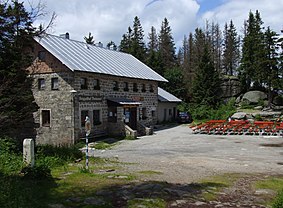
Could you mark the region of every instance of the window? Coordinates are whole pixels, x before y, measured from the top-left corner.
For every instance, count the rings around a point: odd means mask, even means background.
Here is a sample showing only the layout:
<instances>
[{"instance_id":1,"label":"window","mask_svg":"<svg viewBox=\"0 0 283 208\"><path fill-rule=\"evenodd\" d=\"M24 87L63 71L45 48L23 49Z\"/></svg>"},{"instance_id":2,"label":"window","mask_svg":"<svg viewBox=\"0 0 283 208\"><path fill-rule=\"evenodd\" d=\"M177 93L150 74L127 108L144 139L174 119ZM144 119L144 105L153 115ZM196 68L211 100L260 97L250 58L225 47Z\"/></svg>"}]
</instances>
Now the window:
<instances>
[{"instance_id":1,"label":"window","mask_svg":"<svg viewBox=\"0 0 283 208\"><path fill-rule=\"evenodd\" d=\"M108 122L116 123L117 121L117 107L112 107L112 106L108 108Z\"/></svg>"},{"instance_id":2,"label":"window","mask_svg":"<svg viewBox=\"0 0 283 208\"><path fill-rule=\"evenodd\" d=\"M169 116L172 116L172 109L169 109Z\"/></svg>"},{"instance_id":3,"label":"window","mask_svg":"<svg viewBox=\"0 0 283 208\"><path fill-rule=\"evenodd\" d=\"M151 116L154 117L155 117L156 113L156 111L152 110L151 112Z\"/></svg>"},{"instance_id":4,"label":"window","mask_svg":"<svg viewBox=\"0 0 283 208\"><path fill-rule=\"evenodd\" d=\"M146 108L142 108L142 118L144 121L147 117L147 115Z\"/></svg>"},{"instance_id":5,"label":"window","mask_svg":"<svg viewBox=\"0 0 283 208\"><path fill-rule=\"evenodd\" d=\"M88 114L88 110L82 110L81 113L81 127L85 127L85 120L86 116L90 116Z\"/></svg>"},{"instance_id":6,"label":"window","mask_svg":"<svg viewBox=\"0 0 283 208\"><path fill-rule=\"evenodd\" d=\"M150 92L154 92L153 85L151 83L150 88Z\"/></svg>"},{"instance_id":7,"label":"window","mask_svg":"<svg viewBox=\"0 0 283 208\"><path fill-rule=\"evenodd\" d=\"M51 81L51 89L54 90L58 90L59 88L59 82L58 78L52 78Z\"/></svg>"},{"instance_id":8,"label":"window","mask_svg":"<svg viewBox=\"0 0 283 208\"><path fill-rule=\"evenodd\" d=\"M42 110L41 113L41 125L45 127L50 127L50 110Z\"/></svg>"},{"instance_id":9,"label":"window","mask_svg":"<svg viewBox=\"0 0 283 208\"><path fill-rule=\"evenodd\" d=\"M134 92L138 92L138 90L137 83L133 83L133 90Z\"/></svg>"},{"instance_id":10,"label":"window","mask_svg":"<svg viewBox=\"0 0 283 208\"><path fill-rule=\"evenodd\" d=\"M93 89L96 90L100 90L100 83L98 79L94 79L93 84Z\"/></svg>"},{"instance_id":11,"label":"window","mask_svg":"<svg viewBox=\"0 0 283 208\"><path fill-rule=\"evenodd\" d=\"M100 125L101 124L100 115L100 110L93 110L93 125Z\"/></svg>"},{"instance_id":12,"label":"window","mask_svg":"<svg viewBox=\"0 0 283 208\"><path fill-rule=\"evenodd\" d=\"M46 59L46 52L44 51L39 51L38 54L38 59L41 61L45 61Z\"/></svg>"},{"instance_id":13,"label":"window","mask_svg":"<svg viewBox=\"0 0 283 208\"><path fill-rule=\"evenodd\" d=\"M142 92L146 92L146 88L145 84L142 84Z\"/></svg>"},{"instance_id":14,"label":"window","mask_svg":"<svg viewBox=\"0 0 283 208\"><path fill-rule=\"evenodd\" d=\"M45 88L45 79L41 78L39 79L38 80L38 89L40 90L44 90Z\"/></svg>"},{"instance_id":15,"label":"window","mask_svg":"<svg viewBox=\"0 0 283 208\"><path fill-rule=\"evenodd\" d=\"M87 84L87 78L81 78L81 89L88 89Z\"/></svg>"},{"instance_id":16,"label":"window","mask_svg":"<svg viewBox=\"0 0 283 208\"><path fill-rule=\"evenodd\" d=\"M114 81L113 86L114 84L113 89L114 91L118 91L119 89L119 85L118 81Z\"/></svg>"},{"instance_id":17,"label":"window","mask_svg":"<svg viewBox=\"0 0 283 208\"><path fill-rule=\"evenodd\" d=\"M128 82L124 82L124 91L129 91L128 84Z\"/></svg>"}]
</instances>

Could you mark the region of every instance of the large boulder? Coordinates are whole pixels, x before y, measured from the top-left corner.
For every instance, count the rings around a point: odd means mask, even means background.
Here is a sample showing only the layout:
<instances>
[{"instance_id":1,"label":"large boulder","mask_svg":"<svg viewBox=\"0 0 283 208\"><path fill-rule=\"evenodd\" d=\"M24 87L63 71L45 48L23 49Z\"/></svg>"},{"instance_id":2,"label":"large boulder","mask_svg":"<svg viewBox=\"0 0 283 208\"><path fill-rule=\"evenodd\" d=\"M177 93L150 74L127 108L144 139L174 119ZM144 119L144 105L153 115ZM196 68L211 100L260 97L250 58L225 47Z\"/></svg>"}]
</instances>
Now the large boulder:
<instances>
[{"instance_id":1,"label":"large boulder","mask_svg":"<svg viewBox=\"0 0 283 208\"><path fill-rule=\"evenodd\" d=\"M247 116L247 113L243 112L237 112L235 113L230 117L234 120L246 120Z\"/></svg>"},{"instance_id":2,"label":"large boulder","mask_svg":"<svg viewBox=\"0 0 283 208\"><path fill-rule=\"evenodd\" d=\"M242 98L242 102L245 102L249 104L259 104L257 103L261 100L263 100L267 99L267 95L263 92L259 91L250 91L246 93L245 93Z\"/></svg>"}]
</instances>

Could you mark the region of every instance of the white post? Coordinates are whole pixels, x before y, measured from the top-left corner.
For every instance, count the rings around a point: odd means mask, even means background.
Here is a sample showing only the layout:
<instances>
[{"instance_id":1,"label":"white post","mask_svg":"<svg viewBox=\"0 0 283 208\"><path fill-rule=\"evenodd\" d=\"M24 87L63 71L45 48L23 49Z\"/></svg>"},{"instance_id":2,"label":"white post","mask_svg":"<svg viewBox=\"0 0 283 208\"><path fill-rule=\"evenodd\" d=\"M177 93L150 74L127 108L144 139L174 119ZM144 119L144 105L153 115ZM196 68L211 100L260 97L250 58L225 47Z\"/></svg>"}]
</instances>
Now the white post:
<instances>
[{"instance_id":1,"label":"white post","mask_svg":"<svg viewBox=\"0 0 283 208\"><path fill-rule=\"evenodd\" d=\"M34 154L34 143L33 139L25 139L23 142L23 160L25 164L26 162L26 164L31 166L32 167L33 167L35 163Z\"/></svg>"}]
</instances>

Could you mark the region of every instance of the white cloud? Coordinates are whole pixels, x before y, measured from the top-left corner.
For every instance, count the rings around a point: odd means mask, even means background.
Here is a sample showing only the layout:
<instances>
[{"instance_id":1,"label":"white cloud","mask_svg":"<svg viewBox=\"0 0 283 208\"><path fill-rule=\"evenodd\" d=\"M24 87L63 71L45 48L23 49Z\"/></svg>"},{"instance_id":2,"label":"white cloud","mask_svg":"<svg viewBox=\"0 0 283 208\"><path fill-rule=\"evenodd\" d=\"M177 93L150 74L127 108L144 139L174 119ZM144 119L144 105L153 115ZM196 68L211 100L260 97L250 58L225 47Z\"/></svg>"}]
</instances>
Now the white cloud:
<instances>
[{"instance_id":1,"label":"white cloud","mask_svg":"<svg viewBox=\"0 0 283 208\"><path fill-rule=\"evenodd\" d=\"M177 47L181 45L184 35L188 35L189 32L193 32L197 26L202 26L206 19L212 21L218 22L223 30L224 24L232 19L237 28L239 34L245 19L247 19L249 11L259 10L265 26L271 26L271 28L278 32L283 29L283 25L282 21L283 17L283 1L273 0L220 0L214 4L219 6L202 14L198 14L201 4L204 8L212 4L206 0L113 0L41 0L45 1L46 9L51 13L56 11L57 17L52 33L56 35L69 32L72 39L83 41L83 37L88 35L89 31L93 34L96 42L101 41L105 45L112 39L118 46L123 34L127 32L128 26L133 26L133 20L135 16L139 17L144 30L145 40L147 43L147 37L152 25L159 31L163 20L167 18L171 27L175 42ZM48 15L43 19L39 19L38 21L48 22ZM32 0L36 3L40 0ZM31 0L25 0L26 2Z\"/></svg>"},{"instance_id":2,"label":"white cloud","mask_svg":"<svg viewBox=\"0 0 283 208\"><path fill-rule=\"evenodd\" d=\"M228 0L217 8L211 11L206 12L199 21L199 25L203 25L206 19L212 21L212 20L219 23L222 30L226 21L227 23L232 19L234 23L238 30L239 35L242 31L244 20L248 19L249 12L252 11L254 14L257 9L259 11L265 27L270 26L274 30L279 33L282 28L283 30L283 25L282 21L283 17L283 1L273 0Z\"/></svg>"},{"instance_id":3,"label":"white cloud","mask_svg":"<svg viewBox=\"0 0 283 208\"><path fill-rule=\"evenodd\" d=\"M147 37L152 25L159 31L161 26L161 24L165 17L167 18L171 27L176 43L186 34L196 26L196 16L199 6L194 0L134 0L136 1L128 0L83 0L85 1L77 0L46 0L45 3L50 14L53 10L58 16L53 29L53 33L57 35L68 31L72 39L81 40L91 32L94 36L96 42L100 41L106 44L112 39L117 44L119 44L123 34L127 32L127 28L133 25L133 20L135 16L139 17L144 30L145 40L147 43ZM42 19L38 21L46 21L46 19ZM34 0L35 2L39 0Z\"/></svg>"}]
</instances>

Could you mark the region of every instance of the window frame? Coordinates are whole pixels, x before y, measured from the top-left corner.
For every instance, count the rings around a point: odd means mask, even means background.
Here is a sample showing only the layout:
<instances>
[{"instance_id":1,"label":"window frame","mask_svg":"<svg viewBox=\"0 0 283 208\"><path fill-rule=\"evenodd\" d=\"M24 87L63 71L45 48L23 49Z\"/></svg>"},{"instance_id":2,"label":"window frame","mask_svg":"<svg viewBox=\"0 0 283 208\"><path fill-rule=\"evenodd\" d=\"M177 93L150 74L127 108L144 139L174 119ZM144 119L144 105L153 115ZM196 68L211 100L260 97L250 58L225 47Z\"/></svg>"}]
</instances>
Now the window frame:
<instances>
[{"instance_id":1,"label":"window frame","mask_svg":"<svg viewBox=\"0 0 283 208\"><path fill-rule=\"evenodd\" d=\"M148 91L153 92L154 92L153 86L154 85L150 84L150 90Z\"/></svg>"},{"instance_id":2,"label":"window frame","mask_svg":"<svg viewBox=\"0 0 283 208\"><path fill-rule=\"evenodd\" d=\"M115 106L109 106L108 109L108 122L113 123L117 123L117 107Z\"/></svg>"},{"instance_id":3,"label":"window frame","mask_svg":"<svg viewBox=\"0 0 283 208\"><path fill-rule=\"evenodd\" d=\"M58 77L55 77L51 78L51 90L59 90L59 78ZM55 84L54 80L55 81L56 79L57 81L56 86Z\"/></svg>"},{"instance_id":4,"label":"window frame","mask_svg":"<svg viewBox=\"0 0 283 208\"><path fill-rule=\"evenodd\" d=\"M88 82L87 78L83 77L81 77L80 80L80 89L85 90L89 89L88 88Z\"/></svg>"},{"instance_id":5,"label":"window frame","mask_svg":"<svg viewBox=\"0 0 283 208\"><path fill-rule=\"evenodd\" d=\"M46 61L46 51L42 50L40 51L38 51L38 56L37 54L38 60L42 61Z\"/></svg>"},{"instance_id":6,"label":"window frame","mask_svg":"<svg viewBox=\"0 0 283 208\"><path fill-rule=\"evenodd\" d=\"M98 79L94 79L93 82L93 89L96 90L100 90L100 80ZM95 83L96 81L96 85Z\"/></svg>"},{"instance_id":7,"label":"window frame","mask_svg":"<svg viewBox=\"0 0 283 208\"><path fill-rule=\"evenodd\" d=\"M146 84L142 84L142 90L140 91L145 92L146 92Z\"/></svg>"},{"instance_id":8,"label":"window frame","mask_svg":"<svg viewBox=\"0 0 283 208\"><path fill-rule=\"evenodd\" d=\"M38 78L38 90L45 90L46 86L46 82L44 78ZM43 80L43 84L42 82Z\"/></svg>"},{"instance_id":9,"label":"window frame","mask_svg":"<svg viewBox=\"0 0 283 208\"><path fill-rule=\"evenodd\" d=\"M114 91L119 91L119 82L118 81L114 81L113 84L114 85L113 88Z\"/></svg>"},{"instance_id":10,"label":"window frame","mask_svg":"<svg viewBox=\"0 0 283 208\"><path fill-rule=\"evenodd\" d=\"M51 110L49 109L41 109L40 118L40 123L41 127L51 127ZM49 114L46 114L47 113Z\"/></svg>"},{"instance_id":11,"label":"window frame","mask_svg":"<svg viewBox=\"0 0 283 208\"><path fill-rule=\"evenodd\" d=\"M129 83L128 82L124 82L124 91L129 91Z\"/></svg>"},{"instance_id":12,"label":"window frame","mask_svg":"<svg viewBox=\"0 0 283 208\"><path fill-rule=\"evenodd\" d=\"M138 84L137 83L133 83L133 92L138 92Z\"/></svg>"},{"instance_id":13,"label":"window frame","mask_svg":"<svg viewBox=\"0 0 283 208\"><path fill-rule=\"evenodd\" d=\"M94 109L93 108L92 113L93 126L96 126L102 124L101 117L101 110L99 109ZM94 115L96 110L96 113L98 111L98 120L96 119L97 117L96 115Z\"/></svg>"}]
</instances>

